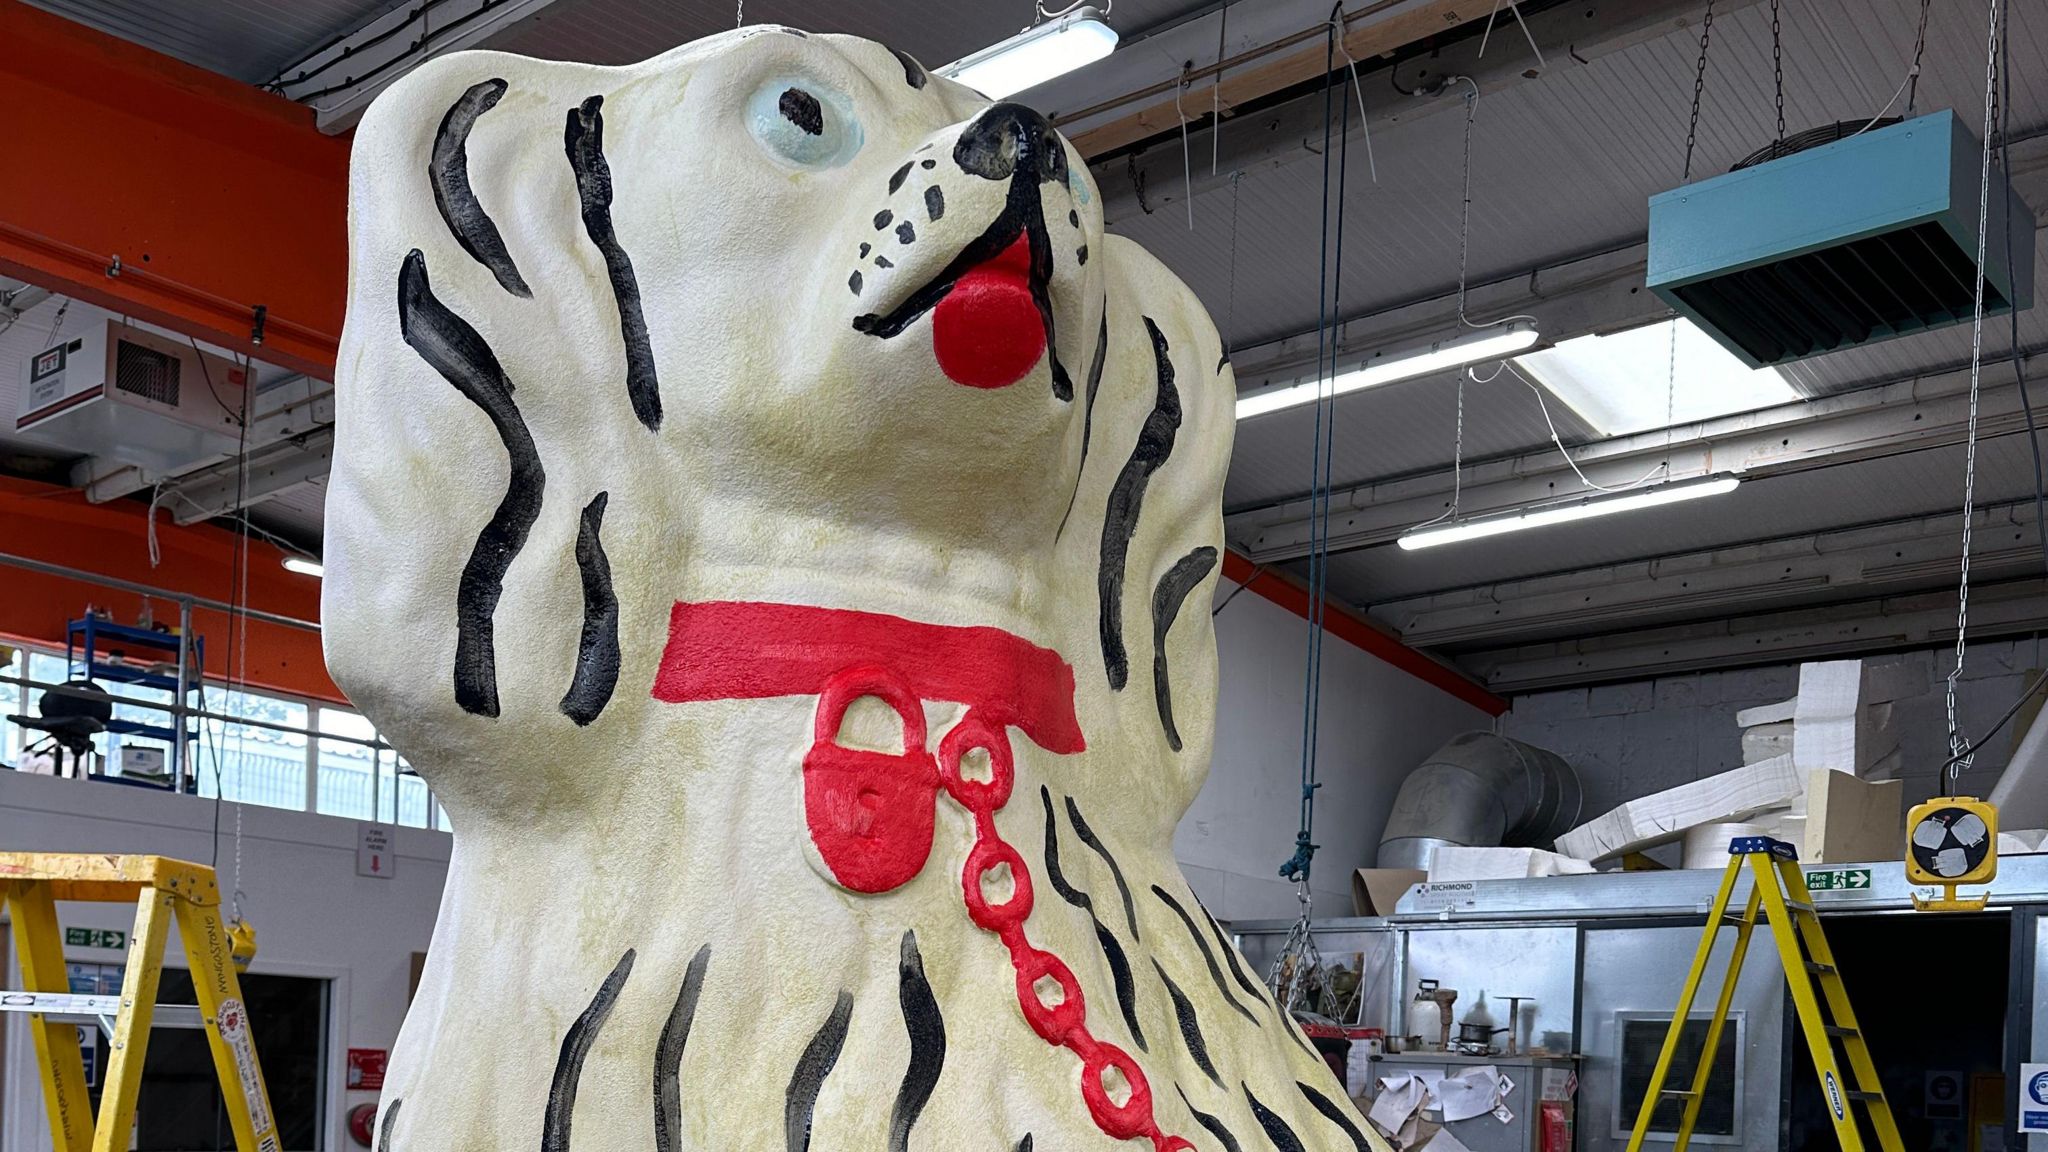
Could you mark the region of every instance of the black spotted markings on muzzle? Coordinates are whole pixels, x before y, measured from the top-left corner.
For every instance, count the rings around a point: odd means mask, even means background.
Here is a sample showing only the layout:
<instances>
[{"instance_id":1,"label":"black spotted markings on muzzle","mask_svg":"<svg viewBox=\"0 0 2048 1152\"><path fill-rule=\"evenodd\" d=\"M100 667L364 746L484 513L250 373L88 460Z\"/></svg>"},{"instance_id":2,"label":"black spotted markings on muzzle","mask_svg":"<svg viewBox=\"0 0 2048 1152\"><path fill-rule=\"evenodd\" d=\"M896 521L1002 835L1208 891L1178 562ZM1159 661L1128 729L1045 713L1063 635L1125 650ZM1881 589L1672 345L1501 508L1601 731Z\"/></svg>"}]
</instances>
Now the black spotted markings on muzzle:
<instances>
[{"instance_id":1,"label":"black spotted markings on muzzle","mask_svg":"<svg viewBox=\"0 0 2048 1152\"><path fill-rule=\"evenodd\" d=\"M982 233L966 244L938 274L885 314L867 313L855 317L851 324L857 332L891 340L939 304L964 275L1004 253L1021 236L1025 237L1029 258L1027 286L1043 327L1053 395L1061 401L1073 400L1073 382L1059 355L1050 286L1054 268L1053 249L1044 218L1039 188L1048 181L1067 179L1064 146L1041 115L1020 105L998 104L984 111L955 144L954 159L963 171L982 178L1008 181L1004 206ZM944 212L943 193L936 202L927 199L928 215L935 220ZM886 220L878 216L877 228L886 227Z\"/></svg>"}]
</instances>

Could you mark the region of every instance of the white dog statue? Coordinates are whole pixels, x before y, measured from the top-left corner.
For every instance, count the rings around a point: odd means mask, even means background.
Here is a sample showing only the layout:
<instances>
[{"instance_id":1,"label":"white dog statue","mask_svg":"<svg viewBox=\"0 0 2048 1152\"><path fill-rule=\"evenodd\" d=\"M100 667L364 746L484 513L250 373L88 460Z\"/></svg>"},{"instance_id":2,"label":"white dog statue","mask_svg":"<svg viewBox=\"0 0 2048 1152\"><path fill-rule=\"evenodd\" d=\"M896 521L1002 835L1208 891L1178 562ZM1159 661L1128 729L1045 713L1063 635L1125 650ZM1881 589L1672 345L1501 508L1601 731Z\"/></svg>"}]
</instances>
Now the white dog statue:
<instances>
[{"instance_id":1,"label":"white dog statue","mask_svg":"<svg viewBox=\"0 0 2048 1152\"><path fill-rule=\"evenodd\" d=\"M1384 1149L1191 891L1171 855L1171 833L1207 774L1216 694L1211 602L1235 387L1212 324L1190 291L1140 249L1104 232L1086 165L1038 113L985 99L868 40L753 26L616 69L465 51L428 62L384 93L357 129L351 178L351 294L338 374L339 436L327 507L325 645L336 681L435 787L458 834L432 950L386 1081L377 1145L392 1152L887 1149Z\"/></svg>"}]
</instances>

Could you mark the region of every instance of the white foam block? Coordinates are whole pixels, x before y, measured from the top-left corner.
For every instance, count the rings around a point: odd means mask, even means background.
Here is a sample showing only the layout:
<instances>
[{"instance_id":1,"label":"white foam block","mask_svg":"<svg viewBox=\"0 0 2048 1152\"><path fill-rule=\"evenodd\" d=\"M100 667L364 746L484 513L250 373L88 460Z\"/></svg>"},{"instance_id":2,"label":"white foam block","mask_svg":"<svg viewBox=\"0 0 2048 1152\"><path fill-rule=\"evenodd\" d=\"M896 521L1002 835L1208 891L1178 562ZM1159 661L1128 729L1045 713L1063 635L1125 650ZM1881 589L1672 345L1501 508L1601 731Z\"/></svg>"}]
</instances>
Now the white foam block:
<instances>
[{"instance_id":1,"label":"white foam block","mask_svg":"<svg viewBox=\"0 0 2048 1152\"><path fill-rule=\"evenodd\" d=\"M1428 876L1430 882L1513 879L1569 874L1584 874L1594 871L1592 865L1583 860L1553 852L1533 848L1483 847L1439 845L1432 854Z\"/></svg>"},{"instance_id":2,"label":"white foam block","mask_svg":"<svg viewBox=\"0 0 2048 1152\"><path fill-rule=\"evenodd\" d=\"M1795 702L1793 750L1795 766L1803 773L1820 768L1853 773L1856 766L1856 744L1858 705L1861 691L1862 668L1860 660L1810 662L1800 666L1799 692Z\"/></svg>"},{"instance_id":3,"label":"white foam block","mask_svg":"<svg viewBox=\"0 0 2048 1152\"><path fill-rule=\"evenodd\" d=\"M1780 756L1627 802L1557 838L1557 851L1585 860L1599 861L1680 839L1687 830L1700 824L1740 821L1759 812L1788 805L1803 795L1803 781L1790 756Z\"/></svg>"},{"instance_id":4,"label":"white foam block","mask_svg":"<svg viewBox=\"0 0 2048 1152\"><path fill-rule=\"evenodd\" d=\"M1792 721L1797 704L1796 698L1769 704L1756 706L1738 711L1736 715L1736 722L1739 727L1747 729L1761 725Z\"/></svg>"},{"instance_id":5,"label":"white foam block","mask_svg":"<svg viewBox=\"0 0 2048 1152\"><path fill-rule=\"evenodd\" d=\"M2048 708L2038 714L2017 746L1989 796L1989 801L2000 808L2000 822L2016 827L2048 827Z\"/></svg>"}]
</instances>

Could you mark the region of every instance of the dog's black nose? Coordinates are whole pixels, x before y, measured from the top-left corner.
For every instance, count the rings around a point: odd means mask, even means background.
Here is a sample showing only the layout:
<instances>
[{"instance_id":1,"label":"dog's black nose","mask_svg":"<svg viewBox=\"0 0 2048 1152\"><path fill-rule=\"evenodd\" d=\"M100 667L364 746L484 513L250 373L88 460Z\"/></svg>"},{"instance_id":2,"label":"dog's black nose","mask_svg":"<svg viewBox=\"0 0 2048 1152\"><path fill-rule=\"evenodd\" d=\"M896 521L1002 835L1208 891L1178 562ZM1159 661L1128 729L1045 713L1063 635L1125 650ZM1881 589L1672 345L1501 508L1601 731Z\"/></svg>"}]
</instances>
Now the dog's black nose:
<instances>
[{"instance_id":1,"label":"dog's black nose","mask_svg":"<svg viewBox=\"0 0 2048 1152\"><path fill-rule=\"evenodd\" d=\"M1040 113L1019 103L1001 102L989 107L960 135L954 150L954 160L964 172L990 180L1009 180L1017 171L1035 175L1039 182L1053 181L1064 182L1068 175L1066 151L1051 123Z\"/></svg>"}]
</instances>

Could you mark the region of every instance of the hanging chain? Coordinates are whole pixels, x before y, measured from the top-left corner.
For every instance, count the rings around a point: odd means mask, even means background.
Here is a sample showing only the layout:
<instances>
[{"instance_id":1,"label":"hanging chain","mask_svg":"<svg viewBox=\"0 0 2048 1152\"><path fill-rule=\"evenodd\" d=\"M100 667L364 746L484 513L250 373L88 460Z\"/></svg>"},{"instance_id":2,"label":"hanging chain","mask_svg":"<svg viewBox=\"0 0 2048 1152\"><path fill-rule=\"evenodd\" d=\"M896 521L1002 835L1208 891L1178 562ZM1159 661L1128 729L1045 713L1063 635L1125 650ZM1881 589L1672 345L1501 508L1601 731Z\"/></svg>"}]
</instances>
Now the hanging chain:
<instances>
[{"instance_id":1,"label":"hanging chain","mask_svg":"<svg viewBox=\"0 0 2048 1152\"><path fill-rule=\"evenodd\" d=\"M1912 64L1909 72L1906 111L1906 119L1913 119L1917 96L1917 85L1920 74L1922 57L1924 52L1931 0L1921 0Z\"/></svg>"},{"instance_id":2,"label":"hanging chain","mask_svg":"<svg viewBox=\"0 0 2048 1152\"><path fill-rule=\"evenodd\" d=\"M736 0L736 27L745 27L744 12L744 0Z\"/></svg>"},{"instance_id":3,"label":"hanging chain","mask_svg":"<svg viewBox=\"0 0 2048 1152\"><path fill-rule=\"evenodd\" d=\"M1782 60L1781 16L1781 0L1771 0L1771 26L1776 118L1776 142L1781 148L1785 137L1784 91ZM1772 154L1777 156L1777 150Z\"/></svg>"},{"instance_id":4,"label":"hanging chain","mask_svg":"<svg viewBox=\"0 0 2048 1152\"><path fill-rule=\"evenodd\" d=\"M1462 195L1460 213L1459 258L1457 293L1457 315L1461 324L1469 325L1466 315L1466 306L1469 241L1469 217L1471 202L1471 153L1473 132L1479 93L1478 85L1469 78L1464 78L1470 89L1466 97L1466 117L1464 126Z\"/></svg>"},{"instance_id":5,"label":"hanging chain","mask_svg":"<svg viewBox=\"0 0 2048 1152\"><path fill-rule=\"evenodd\" d=\"M1978 407L1984 321L1984 296L1983 273L1987 241L1989 179L1992 135L1997 99L1997 50L2000 32L2000 0L1991 0L1987 49L1986 84L1982 158L1980 167L1979 218L1976 242L1976 288L1974 296L1973 335L1966 448L1966 468L1954 667L1946 680L1945 701L1950 754L1956 759L1948 766L1948 787L1952 795L1959 777L1974 758L1968 740L1959 727L1956 688L1964 669L1967 646L1969 577L1974 513L1974 486L1977 449Z\"/></svg>"},{"instance_id":6,"label":"hanging chain","mask_svg":"<svg viewBox=\"0 0 2048 1152\"><path fill-rule=\"evenodd\" d=\"M1696 67L1695 84L1686 138L1682 182L1689 179L1695 147L1697 129L1700 117L1704 83L1713 19L1713 2L1709 0L1702 20L1698 59Z\"/></svg>"}]
</instances>

